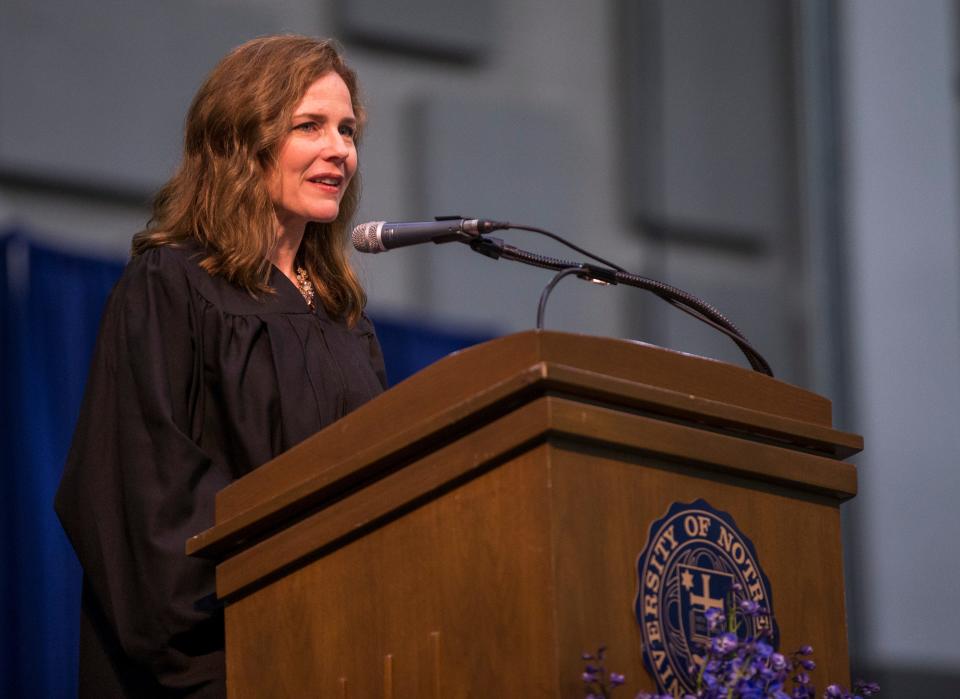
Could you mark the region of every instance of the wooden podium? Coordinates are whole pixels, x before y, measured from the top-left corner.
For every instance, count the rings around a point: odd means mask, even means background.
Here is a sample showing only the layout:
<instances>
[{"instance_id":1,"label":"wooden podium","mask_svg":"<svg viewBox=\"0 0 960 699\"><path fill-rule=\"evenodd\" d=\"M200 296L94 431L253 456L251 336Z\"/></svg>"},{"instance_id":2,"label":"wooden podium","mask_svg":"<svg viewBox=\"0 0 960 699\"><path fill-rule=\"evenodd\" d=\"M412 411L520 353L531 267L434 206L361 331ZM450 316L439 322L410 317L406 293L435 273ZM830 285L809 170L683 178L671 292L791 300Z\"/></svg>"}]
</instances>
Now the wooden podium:
<instances>
[{"instance_id":1,"label":"wooden podium","mask_svg":"<svg viewBox=\"0 0 960 699\"><path fill-rule=\"evenodd\" d=\"M608 645L608 667L627 674L626 698L654 683L643 668L639 627L633 607L637 591L636 561L652 524L674 503L702 499L730 514L753 543L771 584L783 651L809 642L816 650L818 684L849 681L839 504L856 493L856 467L841 460L863 448L861 437L832 429L829 400L737 366L632 342L533 330L492 341L445 358L223 490L216 499L216 525L187 542L188 553L217 560L217 594L225 600L229 697L580 697L581 652Z\"/></svg>"}]
</instances>

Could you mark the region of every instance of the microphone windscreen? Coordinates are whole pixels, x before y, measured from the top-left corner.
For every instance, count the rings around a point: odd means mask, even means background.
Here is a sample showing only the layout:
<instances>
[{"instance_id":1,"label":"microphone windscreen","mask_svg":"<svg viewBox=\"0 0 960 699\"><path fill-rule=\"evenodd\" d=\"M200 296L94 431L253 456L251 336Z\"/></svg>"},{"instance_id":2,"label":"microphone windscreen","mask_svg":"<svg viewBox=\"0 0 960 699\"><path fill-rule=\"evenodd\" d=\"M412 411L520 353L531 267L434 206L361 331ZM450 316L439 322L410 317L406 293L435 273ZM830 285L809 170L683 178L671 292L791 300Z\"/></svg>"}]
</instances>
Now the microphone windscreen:
<instances>
[{"instance_id":1,"label":"microphone windscreen","mask_svg":"<svg viewBox=\"0 0 960 699\"><path fill-rule=\"evenodd\" d=\"M386 249L382 244L377 233L378 229L384 222L368 222L357 225L354 229L351 236L351 240L354 248L359 252L374 253L382 252Z\"/></svg>"}]
</instances>

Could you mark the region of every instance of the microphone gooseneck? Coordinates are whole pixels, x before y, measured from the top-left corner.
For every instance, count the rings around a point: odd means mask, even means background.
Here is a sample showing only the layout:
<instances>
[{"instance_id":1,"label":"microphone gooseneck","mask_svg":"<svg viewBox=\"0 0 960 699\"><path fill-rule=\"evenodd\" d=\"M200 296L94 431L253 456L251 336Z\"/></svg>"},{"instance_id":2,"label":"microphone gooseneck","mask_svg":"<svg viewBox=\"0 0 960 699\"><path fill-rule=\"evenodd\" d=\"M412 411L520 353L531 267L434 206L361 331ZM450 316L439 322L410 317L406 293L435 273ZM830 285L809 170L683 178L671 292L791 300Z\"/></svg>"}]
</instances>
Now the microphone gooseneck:
<instances>
[{"instance_id":1,"label":"microphone gooseneck","mask_svg":"<svg viewBox=\"0 0 960 699\"><path fill-rule=\"evenodd\" d=\"M546 303L551 291L562 278L570 276L606 284L624 284L651 292L677 308L728 336L739 348L755 371L774 376L769 364L748 341L740 329L715 308L692 294L662 282L636 275L615 264L595 255L544 229L483 219L468 219L452 216L426 222L389 222L379 221L360 224L355 227L351 237L353 245L358 251L366 253L379 253L390 249L431 242L436 244L455 241L468 244L474 251L494 259L506 259L558 272L542 294L538 310L537 327L542 329ZM483 236L491 231L511 228L530 231L547 236L600 263L602 267L586 263L568 261L533 253L505 244L501 239Z\"/></svg>"}]
</instances>

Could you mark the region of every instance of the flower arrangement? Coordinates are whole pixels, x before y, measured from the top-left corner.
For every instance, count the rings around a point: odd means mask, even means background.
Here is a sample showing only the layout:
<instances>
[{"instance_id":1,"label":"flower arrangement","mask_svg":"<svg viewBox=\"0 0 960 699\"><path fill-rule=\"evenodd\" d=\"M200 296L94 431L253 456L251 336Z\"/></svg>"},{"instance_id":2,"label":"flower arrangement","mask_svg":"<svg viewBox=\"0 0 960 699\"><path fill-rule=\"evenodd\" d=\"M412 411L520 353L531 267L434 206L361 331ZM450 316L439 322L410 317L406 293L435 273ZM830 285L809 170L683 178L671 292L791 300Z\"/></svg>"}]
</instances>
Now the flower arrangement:
<instances>
[{"instance_id":1,"label":"flower arrangement","mask_svg":"<svg viewBox=\"0 0 960 699\"><path fill-rule=\"evenodd\" d=\"M706 611L710 640L699 666L690 668L691 674L697 673L695 692L678 697L640 692L634 699L816 699L817 693L808 672L815 668L812 646L804 646L787 656L776 652L769 642L768 632L744 639L738 637L737 612L745 617L759 614L765 611L749 598L727 612L715 608ZM581 656L587 663L581 677L584 684L585 699L609 699L612 692L625 683L625 675L607 671L604 665L605 648L601 647L596 653ZM828 685L821 696L825 699L863 699L879 692L877 683L858 681L851 692L837 684Z\"/></svg>"}]
</instances>

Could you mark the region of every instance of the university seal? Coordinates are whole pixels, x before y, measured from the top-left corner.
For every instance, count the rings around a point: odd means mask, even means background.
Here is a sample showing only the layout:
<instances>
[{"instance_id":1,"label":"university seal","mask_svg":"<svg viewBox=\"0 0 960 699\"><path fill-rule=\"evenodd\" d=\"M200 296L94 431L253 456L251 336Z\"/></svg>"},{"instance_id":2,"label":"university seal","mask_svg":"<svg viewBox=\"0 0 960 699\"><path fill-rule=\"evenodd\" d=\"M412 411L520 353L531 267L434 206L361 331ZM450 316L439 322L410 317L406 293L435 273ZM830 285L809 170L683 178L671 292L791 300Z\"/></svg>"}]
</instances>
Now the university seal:
<instances>
[{"instance_id":1,"label":"university seal","mask_svg":"<svg viewBox=\"0 0 960 699\"><path fill-rule=\"evenodd\" d=\"M739 529L731 516L714 508L701 499L689 504L673 503L663 518L651 524L646 544L637 561L638 589L634 610L641 630L644 662L657 684L659 692L669 694L691 692L695 689L697 672L709 637L706 613L711 607L727 610L750 598L766 611L755 616L738 616L739 634L742 638L769 631L771 645L778 646L778 631L774 617L770 584L761 567L753 544Z\"/></svg>"}]
</instances>

